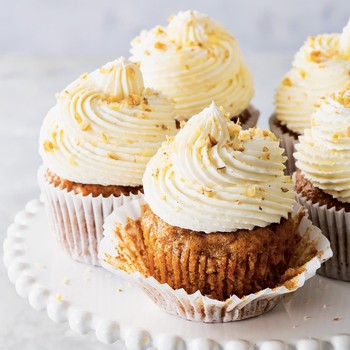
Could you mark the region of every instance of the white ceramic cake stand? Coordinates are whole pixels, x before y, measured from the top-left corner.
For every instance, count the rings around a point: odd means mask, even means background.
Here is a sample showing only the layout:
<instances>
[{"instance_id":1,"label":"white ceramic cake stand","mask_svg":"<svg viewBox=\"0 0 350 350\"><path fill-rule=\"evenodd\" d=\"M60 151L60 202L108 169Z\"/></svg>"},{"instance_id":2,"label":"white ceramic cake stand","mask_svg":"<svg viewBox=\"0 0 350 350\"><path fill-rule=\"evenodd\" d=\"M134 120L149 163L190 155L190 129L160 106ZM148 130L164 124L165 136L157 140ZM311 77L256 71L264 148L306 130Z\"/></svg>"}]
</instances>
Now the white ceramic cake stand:
<instances>
[{"instance_id":1,"label":"white ceramic cake stand","mask_svg":"<svg viewBox=\"0 0 350 350\"><path fill-rule=\"evenodd\" d=\"M255 318L237 322L222 324L207 324L191 322L166 314L156 306L140 290L132 288L125 282L101 268L94 268L72 261L58 250L49 229L42 201L35 200L28 203L25 210L17 214L15 221L9 228L7 237L4 243L4 262L8 269L9 278L15 285L19 295L28 299L31 306L39 310L46 310L51 319L58 322L68 322L71 329L84 334L93 329L101 342L110 344L123 339L127 348L133 350L145 349L234 350L345 350L350 349L350 283L335 281L317 276L312 279L292 297L288 297L269 313Z\"/></svg>"}]
</instances>

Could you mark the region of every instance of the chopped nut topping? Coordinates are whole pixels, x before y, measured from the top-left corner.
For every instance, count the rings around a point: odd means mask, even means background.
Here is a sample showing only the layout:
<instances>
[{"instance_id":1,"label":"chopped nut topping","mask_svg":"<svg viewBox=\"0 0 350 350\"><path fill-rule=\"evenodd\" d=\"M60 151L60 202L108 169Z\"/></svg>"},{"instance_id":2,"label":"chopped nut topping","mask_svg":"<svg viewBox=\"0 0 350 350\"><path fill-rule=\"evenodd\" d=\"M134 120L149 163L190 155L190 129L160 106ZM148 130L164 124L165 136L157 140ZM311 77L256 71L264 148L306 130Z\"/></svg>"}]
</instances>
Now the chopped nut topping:
<instances>
[{"instance_id":1,"label":"chopped nut topping","mask_svg":"<svg viewBox=\"0 0 350 350\"><path fill-rule=\"evenodd\" d=\"M289 189L284 187L281 187L281 191L284 193L289 192Z\"/></svg>"},{"instance_id":2,"label":"chopped nut topping","mask_svg":"<svg viewBox=\"0 0 350 350\"><path fill-rule=\"evenodd\" d=\"M236 151L242 152L244 151L244 147L242 143L238 143L237 145L233 145L233 149Z\"/></svg>"},{"instance_id":3,"label":"chopped nut topping","mask_svg":"<svg viewBox=\"0 0 350 350\"><path fill-rule=\"evenodd\" d=\"M157 41L154 45L155 48L161 50L165 50L167 46L165 45L167 44L162 43L158 41L158 43Z\"/></svg>"},{"instance_id":4,"label":"chopped nut topping","mask_svg":"<svg viewBox=\"0 0 350 350\"><path fill-rule=\"evenodd\" d=\"M155 34L158 35L165 33L163 32L165 31L161 28L162 27L158 25L155 30Z\"/></svg>"},{"instance_id":5,"label":"chopped nut topping","mask_svg":"<svg viewBox=\"0 0 350 350\"><path fill-rule=\"evenodd\" d=\"M124 292L123 291L123 289L121 288L119 288L117 289L118 293Z\"/></svg>"},{"instance_id":6,"label":"chopped nut topping","mask_svg":"<svg viewBox=\"0 0 350 350\"><path fill-rule=\"evenodd\" d=\"M210 133L208 134L209 146L211 147L215 146L218 142Z\"/></svg>"},{"instance_id":7,"label":"chopped nut topping","mask_svg":"<svg viewBox=\"0 0 350 350\"><path fill-rule=\"evenodd\" d=\"M232 138L238 135L241 129L241 127L236 124L232 123L228 124L228 131L231 138Z\"/></svg>"},{"instance_id":8,"label":"chopped nut topping","mask_svg":"<svg viewBox=\"0 0 350 350\"><path fill-rule=\"evenodd\" d=\"M341 320L343 319L339 317L334 317L336 318L332 318L334 319L332 320L336 322Z\"/></svg>"},{"instance_id":9,"label":"chopped nut topping","mask_svg":"<svg viewBox=\"0 0 350 350\"><path fill-rule=\"evenodd\" d=\"M141 101L141 97L137 95L133 94L128 95L127 104L131 106L136 106L140 105Z\"/></svg>"},{"instance_id":10,"label":"chopped nut topping","mask_svg":"<svg viewBox=\"0 0 350 350\"><path fill-rule=\"evenodd\" d=\"M105 143L108 143L109 141L109 137L106 133L102 132L101 137L102 137L102 141Z\"/></svg>"},{"instance_id":11,"label":"chopped nut topping","mask_svg":"<svg viewBox=\"0 0 350 350\"><path fill-rule=\"evenodd\" d=\"M75 113L75 120L80 124L83 120L81 116L77 113Z\"/></svg>"},{"instance_id":12,"label":"chopped nut topping","mask_svg":"<svg viewBox=\"0 0 350 350\"><path fill-rule=\"evenodd\" d=\"M339 140L338 139L346 137L345 136L345 134L340 132L333 134L332 138L335 142Z\"/></svg>"},{"instance_id":13,"label":"chopped nut topping","mask_svg":"<svg viewBox=\"0 0 350 350\"><path fill-rule=\"evenodd\" d=\"M119 158L116 154L110 153L109 154L108 152L107 157L114 160L119 160Z\"/></svg>"},{"instance_id":14,"label":"chopped nut topping","mask_svg":"<svg viewBox=\"0 0 350 350\"><path fill-rule=\"evenodd\" d=\"M299 72L301 77L304 79L307 75L307 74L304 70L300 70Z\"/></svg>"},{"instance_id":15,"label":"chopped nut topping","mask_svg":"<svg viewBox=\"0 0 350 350\"><path fill-rule=\"evenodd\" d=\"M242 194L252 198L254 198L256 194L256 190L255 186L249 186L249 187L243 190Z\"/></svg>"},{"instance_id":16,"label":"chopped nut topping","mask_svg":"<svg viewBox=\"0 0 350 350\"><path fill-rule=\"evenodd\" d=\"M81 126L82 131L86 132L91 130L92 129L90 124L89 123L85 121L85 122L82 123Z\"/></svg>"},{"instance_id":17,"label":"chopped nut topping","mask_svg":"<svg viewBox=\"0 0 350 350\"><path fill-rule=\"evenodd\" d=\"M190 68L191 67L187 64L184 66L185 70L189 70Z\"/></svg>"},{"instance_id":18,"label":"chopped nut topping","mask_svg":"<svg viewBox=\"0 0 350 350\"><path fill-rule=\"evenodd\" d=\"M43 147L45 151L45 152L49 153L47 152L52 152L54 150L54 146L53 146L52 142L51 142L47 140L43 143Z\"/></svg>"},{"instance_id":19,"label":"chopped nut topping","mask_svg":"<svg viewBox=\"0 0 350 350\"><path fill-rule=\"evenodd\" d=\"M226 169L226 166L221 166L223 167L218 167L217 170L222 170Z\"/></svg>"},{"instance_id":20,"label":"chopped nut topping","mask_svg":"<svg viewBox=\"0 0 350 350\"><path fill-rule=\"evenodd\" d=\"M282 84L286 86L291 86L293 85L291 79L289 77L285 77L282 81Z\"/></svg>"}]
</instances>

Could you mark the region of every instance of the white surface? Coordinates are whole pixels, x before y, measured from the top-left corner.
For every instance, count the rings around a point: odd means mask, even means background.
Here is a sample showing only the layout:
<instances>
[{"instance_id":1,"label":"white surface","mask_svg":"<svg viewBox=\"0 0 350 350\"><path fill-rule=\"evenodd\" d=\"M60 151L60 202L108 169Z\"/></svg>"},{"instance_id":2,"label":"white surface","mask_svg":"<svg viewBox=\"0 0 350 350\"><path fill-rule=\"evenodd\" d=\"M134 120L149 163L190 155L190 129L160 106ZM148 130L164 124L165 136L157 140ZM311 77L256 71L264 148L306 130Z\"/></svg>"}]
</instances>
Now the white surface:
<instances>
[{"instance_id":1,"label":"white surface","mask_svg":"<svg viewBox=\"0 0 350 350\"><path fill-rule=\"evenodd\" d=\"M38 154L38 142L39 128L43 118L54 102L54 94L83 72L91 70L116 57L111 56L78 56L60 57L0 55L0 194L0 242L5 238L6 228L12 221L14 216L28 200L39 196L36 174L40 161ZM8 281L6 271L0 262L0 286L1 290L0 307L0 349L9 350L66 350L82 348L86 350L106 350L111 348L98 343L92 335L82 337L71 332L65 324L56 324L50 321L45 313L40 313L31 309L26 301L18 297L12 284ZM267 127L267 121L272 110L273 92L279 80L290 66L291 55L267 54L246 55L254 74L256 85L255 105L262 112L259 121L260 126ZM327 310L330 318L332 310Z\"/></svg>"},{"instance_id":2,"label":"white surface","mask_svg":"<svg viewBox=\"0 0 350 350\"><path fill-rule=\"evenodd\" d=\"M283 349L292 344L299 350L308 350L321 349L327 345L336 350L344 350L350 347L349 325L350 317L350 295L347 283L315 277L293 295L282 302L273 310L263 316L235 323L217 324L207 324L196 322L191 322L166 314L157 307L138 289L132 288L124 281L100 268L94 268L75 262L64 256L54 243L49 231L43 204L38 199L27 204L26 210L16 214L15 223L10 226L4 245L4 259L11 281L15 284L18 294L28 299L32 307L39 310L46 310L50 318L58 322L68 321L72 330L85 334L94 329L99 340L108 343L114 343L121 337L130 350L157 349L187 349L196 350L211 349L226 350L251 349L255 344L255 349L274 350ZM338 345L342 341L343 346Z\"/></svg>"},{"instance_id":3,"label":"white surface","mask_svg":"<svg viewBox=\"0 0 350 350\"><path fill-rule=\"evenodd\" d=\"M255 0L217 0L213 1L189 0L166 1L162 0L133 1L119 0L73 0L48 1L44 0L20 0L12 1L0 0L1 7L0 16L0 52L55 54L69 54L73 53L88 54L100 52L115 55L120 54L127 55L130 40L145 28L150 28L160 23L165 23L167 17L181 10L194 9L207 13L227 27L238 39L245 53L275 50L292 54L300 46L307 36L327 32L339 32L346 23L350 15L350 5L348 0L271 0L267 1Z\"/></svg>"}]
</instances>

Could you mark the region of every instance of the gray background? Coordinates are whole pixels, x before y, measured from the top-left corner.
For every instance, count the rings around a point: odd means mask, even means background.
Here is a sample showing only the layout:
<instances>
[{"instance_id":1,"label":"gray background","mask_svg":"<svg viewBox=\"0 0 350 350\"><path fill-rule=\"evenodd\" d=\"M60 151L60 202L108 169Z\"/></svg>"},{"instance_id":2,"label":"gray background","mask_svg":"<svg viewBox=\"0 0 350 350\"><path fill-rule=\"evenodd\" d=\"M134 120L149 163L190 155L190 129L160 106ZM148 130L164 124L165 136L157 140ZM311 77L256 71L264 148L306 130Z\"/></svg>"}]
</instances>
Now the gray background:
<instances>
[{"instance_id":1,"label":"gray background","mask_svg":"<svg viewBox=\"0 0 350 350\"><path fill-rule=\"evenodd\" d=\"M274 51L292 53L302 44L306 36L324 32L336 32L341 30L349 17L350 9L350 2L346 0L243 0L239 1L231 0L190 0L165 1L161 0L128 1L112 0L15 0L9 1L1 0L0 23L0 52L7 52L31 54L88 54L105 53L115 55L128 55L129 40L139 33L142 28L150 28L159 23L165 24L168 16L180 10L195 9L207 13L225 25L239 40L245 52L257 52Z\"/></svg>"},{"instance_id":2,"label":"gray background","mask_svg":"<svg viewBox=\"0 0 350 350\"><path fill-rule=\"evenodd\" d=\"M279 0L261 1L257 0L235 1L171 1L61 0L57 1L31 0L0 1L0 199L0 243L5 238L6 230L16 212L22 209L27 201L39 195L36 179L36 170L41 162L37 152L37 143L40 124L47 111L54 102L54 94L79 75L121 55L128 55L129 41L143 28L150 28L159 23L165 24L167 16L181 9L197 9L210 15L230 29L240 42L245 57L254 74L256 89L254 103L261 111L259 125L266 128L268 118L273 109L273 92L279 80L289 67L295 52L308 35L326 32L340 31L350 17L350 0L344 0ZM93 336L81 337L68 330L68 326L55 324L43 313L32 310L26 301L17 296L13 285L8 281L4 267L0 262L0 349L8 350L75 349L111 349L98 343Z\"/></svg>"}]
</instances>

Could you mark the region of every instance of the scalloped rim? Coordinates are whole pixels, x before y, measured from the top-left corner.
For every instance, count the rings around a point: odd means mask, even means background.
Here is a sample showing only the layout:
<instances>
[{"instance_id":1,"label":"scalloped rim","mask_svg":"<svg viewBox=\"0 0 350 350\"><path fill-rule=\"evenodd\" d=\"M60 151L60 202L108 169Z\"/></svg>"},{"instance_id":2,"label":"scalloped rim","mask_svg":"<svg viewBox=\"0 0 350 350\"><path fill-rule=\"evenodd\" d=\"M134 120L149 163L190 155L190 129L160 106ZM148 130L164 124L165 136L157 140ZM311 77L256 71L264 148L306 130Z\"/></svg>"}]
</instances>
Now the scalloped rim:
<instances>
[{"instance_id":1,"label":"scalloped rim","mask_svg":"<svg viewBox=\"0 0 350 350\"><path fill-rule=\"evenodd\" d=\"M3 243L4 251L3 260L8 272L9 280L15 284L16 290L20 296L28 299L30 305L37 310L46 310L50 319L59 323L68 322L71 329L82 334L94 331L98 340L107 344L112 344L119 340L124 341L126 347L135 350L144 350L154 347L159 350L251 350L285 350L287 345L292 345L297 350L312 350L321 349L325 342L315 339L301 339L289 344L279 340L271 340L263 341L253 344L245 340L233 340L223 343L218 343L210 339L198 338L187 341L181 338L166 334L152 336L147 330L127 328L113 321L96 318L93 314L78 309L66 301L56 301L54 292L41 285L38 281L29 271L34 267L22 260L25 248L22 244L24 240L23 233L30 225L30 220L43 206L43 202L37 199L31 201L26 205L25 210L18 213L15 218L14 223L10 225L7 231L7 236ZM350 334L340 334L327 339L327 346L332 345L335 350L341 350L350 348Z\"/></svg>"}]
</instances>

